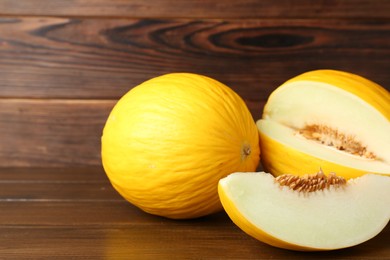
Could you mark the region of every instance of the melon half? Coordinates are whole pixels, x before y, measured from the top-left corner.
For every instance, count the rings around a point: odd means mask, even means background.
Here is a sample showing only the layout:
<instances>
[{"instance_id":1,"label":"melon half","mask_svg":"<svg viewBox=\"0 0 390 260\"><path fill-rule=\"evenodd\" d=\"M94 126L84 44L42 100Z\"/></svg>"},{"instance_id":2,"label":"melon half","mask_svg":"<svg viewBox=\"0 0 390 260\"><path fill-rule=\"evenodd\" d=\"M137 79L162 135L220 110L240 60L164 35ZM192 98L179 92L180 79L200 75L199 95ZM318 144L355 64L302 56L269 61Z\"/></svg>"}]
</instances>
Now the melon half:
<instances>
[{"instance_id":1,"label":"melon half","mask_svg":"<svg viewBox=\"0 0 390 260\"><path fill-rule=\"evenodd\" d=\"M262 119L257 122L260 135L262 162L265 171L272 173L276 176L287 173L291 173L301 175L308 172L316 172L320 167L326 172L334 171L347 178L357 177L367 173L374 173L390 175L390 94L386 89L367 79L350 73L332 70L318 70L305 73L289 80L275 90L270 96L264 108Z\"/></svg>"},{"instance_id":2,"label":"melon half","mask_svg":"<svg viewBox=\"0 0 390 260\"><path fill-rule=\"evenodd\" d=\"M262 172L256 173L234 173L220 180L218 188L221 201L225 210L234 223L246 233L259 240L276 247L294 250L305 251L334 250L354 246L364 242L372 238L382 231L389 221L390 217L390 177L373 174L367 174L354 179L350 179L339 185L331 185L325 188L307 192L308 189L296 190L287 185L282 186L272 175Z\"/></svg>"}]
</instances>

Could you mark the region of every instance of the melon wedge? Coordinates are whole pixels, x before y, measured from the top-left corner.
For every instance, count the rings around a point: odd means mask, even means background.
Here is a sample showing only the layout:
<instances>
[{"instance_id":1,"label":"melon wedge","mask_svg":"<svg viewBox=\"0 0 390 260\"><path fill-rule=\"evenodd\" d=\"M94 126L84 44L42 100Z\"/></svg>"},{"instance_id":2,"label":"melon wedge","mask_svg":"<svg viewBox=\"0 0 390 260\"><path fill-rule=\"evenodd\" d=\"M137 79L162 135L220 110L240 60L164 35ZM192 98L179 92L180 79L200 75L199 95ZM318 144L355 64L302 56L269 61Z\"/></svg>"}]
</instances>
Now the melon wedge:
<instances>
[{"instance_id":1,"label":"melon wedge","mask_svg":"<svg viewBox=\"0 0 390 260\"><path fill-rule=\"evenodd\" d=\"M331 250L355 246L372 238L382 231L390 220L390 177L373 174L367 174L355 179L349 179L346 184L340 187L331 186L328 188L311 192L305 192L294 190L287 186L281 186L272 175L262 172L255 173L234 173L220 180L218 187L220 199L225 210L234 223L249 235L261 241L276 247L294 250L305 251Z\"/></svg>"},{"instance_id":2,"label":"melon wedge","mask_svg":"<svg viewBox=\"0 0 390 260\"><path fill-rule=\"evenodd\" d=\"M292 173L300 175L309 172L315 172L321 167L325 172L334 171L347 178L352 178L360 176L366 173L374 173L390 175L390 94L387 90L373 82L360 76L345 72L332 70L318 70L302 74L284 83L271 94L264 108L262 119L257 121L260 136L262 163L264 170L277 176L286 173Z\"/></svg>"}]
</instances>

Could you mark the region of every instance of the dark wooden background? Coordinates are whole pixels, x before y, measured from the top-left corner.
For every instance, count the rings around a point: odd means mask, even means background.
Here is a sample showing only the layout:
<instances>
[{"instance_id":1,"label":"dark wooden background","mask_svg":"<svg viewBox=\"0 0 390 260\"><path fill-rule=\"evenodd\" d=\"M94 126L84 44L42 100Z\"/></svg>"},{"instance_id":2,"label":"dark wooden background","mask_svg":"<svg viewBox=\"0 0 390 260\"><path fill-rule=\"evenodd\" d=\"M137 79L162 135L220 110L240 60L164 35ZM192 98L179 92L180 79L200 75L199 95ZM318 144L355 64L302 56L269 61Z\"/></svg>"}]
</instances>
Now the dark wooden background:
<instances>
[{"instance_id":1,"label":"dark wooden background","mask_svg":"<svg viewBox=\"0 0 390 260\"><path fill-rule=\"evenodd\" d=\"M169 72L194 72L212 77L230 86L245 100L255 119L260 118L263 105L272 90L289 78L306 71L323 68L346 70L367 77L390 89L390 0L324 0L320 1L302 0L229 0L223 1L201 0L180 1L166 0L74 0L70 1L54 0L38 0L28 1L0 0L0 166L57 166L100 165L100 136L108 113L118 99L131 88L148 79Z\"/></svg>"}]
</instances>

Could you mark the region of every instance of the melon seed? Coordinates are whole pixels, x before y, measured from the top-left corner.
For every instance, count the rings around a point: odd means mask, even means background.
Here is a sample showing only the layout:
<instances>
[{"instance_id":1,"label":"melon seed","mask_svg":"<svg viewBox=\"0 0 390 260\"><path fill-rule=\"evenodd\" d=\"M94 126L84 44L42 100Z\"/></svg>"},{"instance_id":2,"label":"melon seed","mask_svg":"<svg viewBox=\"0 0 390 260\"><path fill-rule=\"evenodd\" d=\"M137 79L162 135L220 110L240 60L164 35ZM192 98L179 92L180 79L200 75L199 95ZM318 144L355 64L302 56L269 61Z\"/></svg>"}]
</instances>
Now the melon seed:
<instances>
[{"instance_id":1,"label":"melon seed","mask_svg":"<svg viewBox=\"0 0 390 260\"><path fill-rule=\"evenodd\" d=\"M344 151L354 155L360 156L369 159L376 159L375 154L367 150L367 147L363 146L360 141L355 140L355 137L351 135L347 135L335 129L323 125L311 124L313 125L308 125L298 131L298 133L307 139L312 140L325 145L333 147L341 151Z\"/></svg>"},{"instance_id":2,"label":"melon seed","mask_svg":"<svg viewBox=\"0 0 390 260\"><path fill-rule=\"evenodd\" d=\"M338 176L334 173L330 173L327 177L321 169L318 173L309 175L308 174L301 177L289 174L281 175L274 179L281 186L287 186L291 189L300 192L313 192L319 190L329 189L332 186L338 188L346 185L346 180L342 177Z\"/></svg>"}]
</instances>

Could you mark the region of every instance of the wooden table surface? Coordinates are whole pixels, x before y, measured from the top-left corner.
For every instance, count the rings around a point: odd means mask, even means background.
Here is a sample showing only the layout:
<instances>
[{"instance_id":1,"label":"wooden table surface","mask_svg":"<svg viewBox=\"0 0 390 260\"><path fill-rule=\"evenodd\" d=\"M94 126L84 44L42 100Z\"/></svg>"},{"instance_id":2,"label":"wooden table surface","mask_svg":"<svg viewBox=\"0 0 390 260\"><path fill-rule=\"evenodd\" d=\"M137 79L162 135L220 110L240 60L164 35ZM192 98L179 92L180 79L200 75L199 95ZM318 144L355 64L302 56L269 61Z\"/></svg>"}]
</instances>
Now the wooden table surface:
<instances>
[{"instance_id":1,"label":"wooden table surface","mask_svg":"<svg viewBox=\"0 0 390 260\"><path fill-rule=\"evenodd\" d=\"M390 259L390 226L372 240L352 248L326 252L297 252L275 248L262 243L248 236L235 226L224 212L195 220L171 220L144 213L122 199L111 186L103 170L99 167L90 167L86 168L0 168L0 259L67 259L78 258L101 259L307 259L320 258L343 259Z\"/></svg>"}]
</instances>

